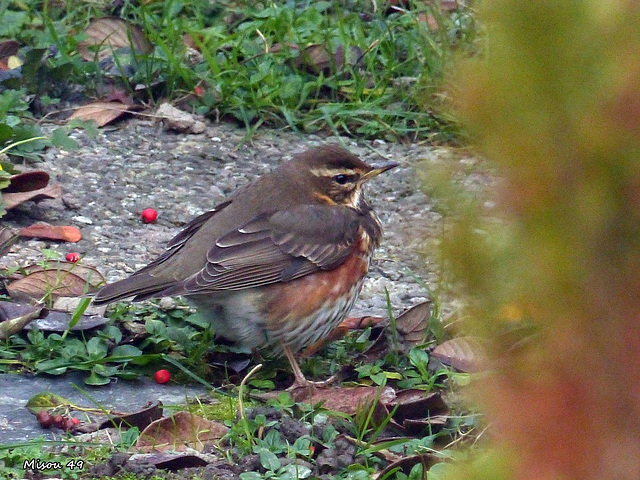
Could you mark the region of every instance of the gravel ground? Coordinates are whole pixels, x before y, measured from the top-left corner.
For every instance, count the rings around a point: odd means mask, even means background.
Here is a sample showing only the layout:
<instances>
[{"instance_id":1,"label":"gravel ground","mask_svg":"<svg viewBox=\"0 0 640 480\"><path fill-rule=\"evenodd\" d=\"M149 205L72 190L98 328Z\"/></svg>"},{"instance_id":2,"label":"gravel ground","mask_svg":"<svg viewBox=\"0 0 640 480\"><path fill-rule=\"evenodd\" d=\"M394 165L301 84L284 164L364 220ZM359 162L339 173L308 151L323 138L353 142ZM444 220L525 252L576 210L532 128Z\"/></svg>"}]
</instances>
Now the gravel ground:
<instances>
[{"instance_id":1,"label":"gravel ground","mask_svg":"<svg viewBox=\"0 0 640 480\"><path fill-rule=\"evenodd\" d=\"M4 226L20 227L41 221L56 225L75 225L81 229L84 238L76 244L22 239L0 262L0 266L25 265L42 258L41 249L50 248L65 254L75 250L84 256L84 263L98 268L109 281L120 279L146 264L163 251L165 244L193 217L212 208L240 186L268 171L293 154L325 142L339 142L368 162L396 161L401 167L379 177L368 186L367 195L382 221L386 233L353 314L384 315L386 311L385 288L389 291L394 310L400 311L424 300L427 294L414 278L411 271L432 288L438 287L438 266L432 261L438 256L431 254L441 235L441 216L429 198L422 192L419 177L431 164L451 162L463 165L474 161L441 147L354 140L345 138L324 138L314 135L302 136L282 130L260 130L249 143L242 143L246 131L230 124L208 124L205 133L196 135L178 134L165 131L161 124L145 120L129 119L115 128L104 128L95 139L82 132L73 133L81 147L71 152L50 149L45 155L45 163L37 166L52 174L52 180L61 183L64 192L63 199L23 204L1 219ZM143 224L140 219L140 211L151 206L160 213L156 224ZM470 176L464 182L484 182Z\"/></svg>"}]
</instances>

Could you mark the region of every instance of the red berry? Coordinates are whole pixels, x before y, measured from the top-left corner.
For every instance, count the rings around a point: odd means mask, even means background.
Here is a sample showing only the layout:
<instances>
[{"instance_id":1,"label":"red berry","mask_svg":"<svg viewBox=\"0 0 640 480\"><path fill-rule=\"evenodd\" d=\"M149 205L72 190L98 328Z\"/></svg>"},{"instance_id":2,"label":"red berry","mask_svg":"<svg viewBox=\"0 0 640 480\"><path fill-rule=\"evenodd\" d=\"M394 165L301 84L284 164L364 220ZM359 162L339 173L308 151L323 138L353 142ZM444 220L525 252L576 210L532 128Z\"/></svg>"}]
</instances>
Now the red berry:
<instances>
[{"instance_id":1,"label":"red berry","mask_svg":"<svg viewBox=\"0 0 640 480\"><path fill-rule=\"evenodd\" d=\"M67 423L67 419L64 416L60 415L56 415L52 416L52 424L57 428L61 429L65 429Z\"/></svg>"},{"instance_id":2,"label":"red berry","mask_svg":"<svg viewBox=\"0 0 640 480\"><path fill-rule=\"evenodd\" d=\"M71 252L66 255L66 261L74 263L78 262L80 259L80 254L75 252Z\"/></svg>"},{"instance_id":3,"label":"red berry","mask_svg":"<svg viewBox=\"0 0 640 480\"><path fill-rule=\"evenodd\" d=\"M196 86L194 89L194 93L198 96L203 96L205 92L204 88L201 86Z\"/></svg>"},{"instance_id":4,"label":"red berry","mask_svg":"<svg viewBox=\"0 0 640 480\"><path fill-rule=\"evenodd\" d=\"M73 418L71 419L74 424L78 425L80 422L81 421L77 418Z\"/></svg>"},{"instance_id":5,"label":"red berry","mask_svg":"<svg viewBox=\"0 0 640 480\"><path fill-rule=\"evenodd\" d=\"M144 223L152 223L156 221L158 215L157 211L152 208L145 208L147 209L143 210L141 216Z\"/></svg>"},{"instance_id":6,"label":"red berry","mask_svg":"<svg viewBox=\"0 0 640 480\"><path fill-rule=\"evenodd\" d=\"M159 384L164 384L170 381L170 372L165 369L161 369L163 370L158 370L155 374L155 381Z\"/></svg>"},{"instance_id":7,"label":"red berry","mask_svg":"<svg viewBox=\"0 0 640 480\"><path fill-rule=\"evenodd\" d=\"M36 418L42 428L49 429L52 425L52 418L48 411L42 410L36 415Z\"/></svg>"}]
</instances>

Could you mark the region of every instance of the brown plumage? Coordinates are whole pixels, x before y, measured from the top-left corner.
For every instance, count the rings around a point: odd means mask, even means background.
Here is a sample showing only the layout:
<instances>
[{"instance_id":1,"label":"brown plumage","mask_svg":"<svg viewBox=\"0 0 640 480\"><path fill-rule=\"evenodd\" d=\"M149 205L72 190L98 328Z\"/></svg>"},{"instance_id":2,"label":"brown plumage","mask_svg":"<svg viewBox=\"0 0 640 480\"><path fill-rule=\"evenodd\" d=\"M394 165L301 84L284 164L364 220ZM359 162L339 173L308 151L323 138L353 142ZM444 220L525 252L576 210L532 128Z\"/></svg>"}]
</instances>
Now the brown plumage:
<instances>
[{"instance_id":1,"label":"brown plumage","mask_svg":"<svg viewBox=\"0 0 640 480\"><path fill-rule=\"evenodd\" d=\"M327 335L346 315L357 297L367 271L372 253L383 237L380 223L362 195L362 183L395 165L373 168L339 146L327 145L306 151L244 187L212 210L197 217L169 242L167 251L148 265L126 279L103 287L96 295L94 304L107 303L131 297L136 300L184 294L212 324L217 334L250 348L265 348L276 354L284 352L292 362L297 383L305 382L291 354Z\"/></svg>"}]
</instances>

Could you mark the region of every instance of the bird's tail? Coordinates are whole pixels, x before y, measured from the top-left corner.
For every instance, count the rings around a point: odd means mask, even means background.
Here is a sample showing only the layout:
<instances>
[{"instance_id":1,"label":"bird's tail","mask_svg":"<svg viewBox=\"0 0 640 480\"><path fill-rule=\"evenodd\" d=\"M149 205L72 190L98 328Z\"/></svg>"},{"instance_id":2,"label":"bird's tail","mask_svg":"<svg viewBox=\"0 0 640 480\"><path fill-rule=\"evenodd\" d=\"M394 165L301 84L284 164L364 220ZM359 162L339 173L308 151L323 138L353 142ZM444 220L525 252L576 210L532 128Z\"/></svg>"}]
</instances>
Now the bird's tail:
<instances>
[{"instance_id":1,"label":"bird's tail","mask_svg":"<svg viewBox=\"0 0 640 480\"><path fill-rule=\"evenodd\" d=\"M159 279L145 272L141 272L127 278L104 286L96 293L93 299L93 304L97 305L110 303L131 298L135 301L138 301L150 298L164 296L160 293L172 284L168 282L160 282Z\"/></svg>"}]
</instances>

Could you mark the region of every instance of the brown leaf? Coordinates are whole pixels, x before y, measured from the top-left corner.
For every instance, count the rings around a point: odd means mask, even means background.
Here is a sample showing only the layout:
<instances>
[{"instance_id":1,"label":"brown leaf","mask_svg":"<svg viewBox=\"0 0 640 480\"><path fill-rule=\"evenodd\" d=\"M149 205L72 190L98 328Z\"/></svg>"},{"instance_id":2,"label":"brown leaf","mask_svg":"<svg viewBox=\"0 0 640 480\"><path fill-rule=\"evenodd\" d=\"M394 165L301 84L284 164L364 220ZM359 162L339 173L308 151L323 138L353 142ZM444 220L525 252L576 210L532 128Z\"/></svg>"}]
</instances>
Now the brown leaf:
<instances>
[{"instance_id":1,"label":"brown leaf","mask_svg":"<svg viewBox=\"0 0 640 480\"><path fill-rule=\"evenodd\" d=\"M363 330L369 327L375 326L385 321L385 318L381 317L371 316L365 316L361 317L349 317L344 319L340 325L350 330Z\"/></svg>"},{"instance_id":2,"label":"brown leaf","mask_svg":"<svg viewBox=\"0 0 640 480\"><path fill-rule=\"evenodd\" d=\"M21 279L11 282L7 287L8 294L18 300L39 300L48 294L54 299L62 296L69 297L82 295L97 290L97 286L104 283L104 278L95 270L73 264L67 264L61 261L56 268L50 268L33 271Z\"/></svg>"},{"instance_id":3,"label":"brown leaf","mask_svg":"<svg viewBox=\"0 0 640 480\"><path fill-rule=\"evenodd\" d=\"M38 305L27 304L23 304L14 302L2 301L0 304L0 322L27 315L32 313L37 310L41 311L42 307Z\"/></svg>"},{"instance_id":4,"label":"brown leaf","mask_svg":"<svg viewBox=\"0 0 640 480\"><path fill-rule=\"evenodd\" d=\"M365 408L373 402L381 388L377 387L369 387L360 386L356 387L342 387L313 389L299 388L290 392L293 399L298 402L304 402L313 405L320 403L325 409L337 411L350 415L354 415L359 408ZM383 388L380 394L379 401L383 403L390 403L395 396L395 390L388 386Z\"/></svg>"},{"instance_id":5,"label":"brown leaf","mask_svg":"<svg viewBox=\"0 0 640 480\"><path fill-rule=\"evenodd\" d=\"M359 64L362 58L363 54L362 50L358 47L353 46L348 49L347 55L345 55L345 50L342 44L337 47L335 52L331 52L325 45L319 44L313 44L303 49L300 53L299 57L295 60L294 65L299 68L303 68L310 73L317 74L323 73L326 75L340 71L347 64L353 66Z\"/></svg>"},{"instance_id":6,"label":"brown leaf","mask_svg":"<svg viewBox=\"0 0 640 480\"><path fill-rule=\"evenodd\" d=\"M6 209L9 210L27 201L31 200L37 202L46 199L51 199L60 198L62 195L62 190L60 184L50 185L43 188L36 190L12 193L8 193L2 192L2 200Z\"/></svg>"},{"instance_id":7,"label":"brown leaf","mask_svg":"<svg viewBox=\"0 0 640 480\"><path fill-rule=\"evenodd\" d=\"M414 389L410 389L397 392L396 397L390 401L384 403L384 407L390 412L395 410L391 423L399 429L407 434L418 434L423 432L428 429L435 430L435 427L442 427L446 422L448 418L449 410L440 393L436 392L429 393L422 390Z\"/></svg>"},{"instance_id":8,"label":"brown leaf","mask_svg":"<svg viewBox=\"0 0 640 480\"><path fill-rule=\"evenodd\" d=\"M40 316L44 309L43 305L39 305L35 306L27 305L12 304L8 302L0 302L0 333L0 340L5 340L16 333L21 331L32 321ZM8 308L8 306L3 304L10 304L14 308Z\"/></svg>"},{"instance_id":9,"label":"brown leaf","mask_svg":"<svg viewBox=\"0 0 640 480\"><path fill-rule=\"evenodd\" d=\"M105 283L105 279L102 275L96 268L71 262L61 261L48 262L47 268L34 264L24 267L23 270L28 274L32 274L46 270L53 271L69 272L81 278L92 287L98 287Z\"/></svg>"},{"instance_id":10,"label":"brown leaf","mask_svg":"<svg viewBox=\"0 0 640 480\"><path fill-rule=\"evenodd\" d=\"M5 255L11 247L19 238L19 236L16 231L7 227L0 227L0 256Z\"/></svg>"},{"instance_id":11,"label":"brown leaf","mask_svg":"<svg viewBox=\"0 0 640 480\"><path fill-rule=\"evenodd\" d=\"M148 425L141 433L134 447L141 451L163 451L167 450L180 451L190 448L200 451L209 443L215 443L227 433L228 428L221 423L208 420L204 418L183 411L155 421Z\"/></svg>"},{"instance_id":12,"label":"brown leaf","mask_svg":"<svg viewBox=\"0 0 640 480\"><path fill-rule=\"evenodd\" d=\"M481 370L486 362L486 358L482 349L480 342L477 338L469 337L459 337L444 342L436 347L431 353L431 356L436 358L445 365L450 366L463 372L476 372Z\"/></svg>"},{"instance_id":13,"label":"brown leaf","mask_svg":"<svg viewBox=\"0 0 640 480\"><path fill-rule=\"evenodd\" d=\"M43 222L39 222L30 226L22 228L19 232L19 236L30 238L39 238L53 240L58 240L75 243L82 239L82 234L78 228L71 226L53 226Z\"/></svg>"},{"instance_id":14,"label":"brown leaf","mask_svg":"<svg viewBox=\"0 0 640 480\"><path fill-rule=\"evenodd\" d=\"M0 60L11 56L16 55L20 47L20 43L14 40L4 40L0 42Z\"/></svg>"},{"instance_id":15,"label":"brown leaf","mask_svg":"<svg viewBox=\"0 0 640 480\"><path fill-rule=\"evenodd\" d=\"M111 101L109 102L95 102L82 106L75 110L68 120L78 119L84 121L93 120L99 128L108 124L128 112L131 106L119 101Z\"/></svg>"},{"instance_id":16,"label":"brown leaf","mask_svg":"<svg viewBox=\"0 0 640 480\"><path fill-rule=\"evenodd\" d=\"M48 184L50 177L48 173L44 171L29 171L10 176L10 185L2 191L4 193L8 193L25 192L37 190L45 188Z\"/></svg>"},{"instance_id":17,"label":"brown leaf","mask_svg":"<svg viewBox=\"0 0 640 480\"><path fill-rule=\"evenodd\" d=\"M432 308L432 301L425 301L409 309L396 318L396 326L398 334L398 339L403 349L407 351L415 346L423 344L426 340L429 332L429 325Z\"/></svg>"},{"instance_id":18,"label":"brown leaf","mask_svg":"<svg viewBox=\"0 0 640 480\"><path fill-rule=\"evenodd\" d=\"M155 421L162 418L163 410L163 406L162 402L158 401L138 411L131 413L124 413L111 417L100 424L99 429L115 427L118 428L127 428L138 427L139 431L144 431L147 427Z\"/></svg>"},{"instance_id":19,"label":"brown leaf","mask_svg":"<svg viewBox=\"0 0 640 480\"><path fill-rule=\"evenodd\" d=\"M396 407L394 417L397 421L402 422L407 419L416 419L434 415L445 415L449 412L449 408L442 398L441 394L437 392L427 392L417 389L409 389L398 392L393 400L384 404L391 410Z\"/></svg>"},{"instance_id":20,"label":"brown leaf","mask_svg":"<svg viewBox=\"0 0 640 480\"><path fill-rule=\"evenodd\" d=\"M98 56L98 60L102 60L110 56L113 50L121 48L131 48L136 51L147 54L152 52L153 48L140 28L127 22L126 20L113 17L103 17L91 21L85 32L88 39L81 43L79 47L80 54L84 60L93 61L96 55L95 51L88 47L95 46L99 47Z\"/></svg>"}]
</instances>

